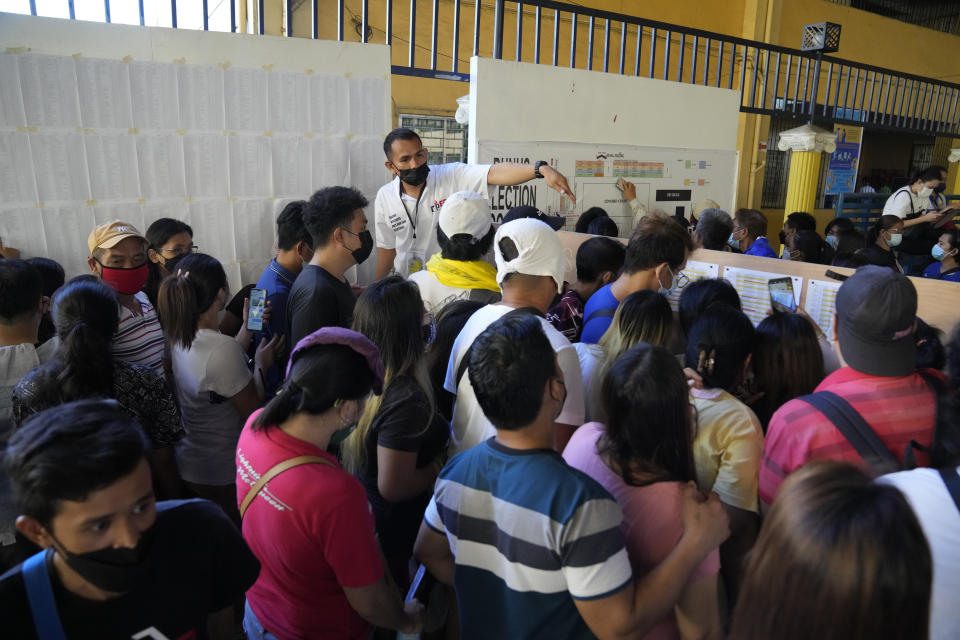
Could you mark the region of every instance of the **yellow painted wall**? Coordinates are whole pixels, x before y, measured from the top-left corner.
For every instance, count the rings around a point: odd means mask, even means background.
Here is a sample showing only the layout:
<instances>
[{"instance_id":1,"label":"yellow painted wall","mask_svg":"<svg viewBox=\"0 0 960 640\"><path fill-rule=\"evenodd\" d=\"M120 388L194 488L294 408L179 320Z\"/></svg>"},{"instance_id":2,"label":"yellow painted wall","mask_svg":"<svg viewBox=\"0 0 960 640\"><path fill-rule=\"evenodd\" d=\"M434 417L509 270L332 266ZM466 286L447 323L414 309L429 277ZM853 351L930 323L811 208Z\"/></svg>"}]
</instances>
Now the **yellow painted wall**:
<instances>
[{"instance_id":1,"label":"yellow painted wall","mask_svg":"<svg viewBox=\"0 0 960 640\"><path fill-rule=\"evenodd\" d=\"M798 48L803 24L828 20L842 24L841 47L836 57L960 83L960 37L929 30L823 0L675 0L654 2L646 0L580 0L577 5ZM393 75L392 81L393 116L403 113L454 115L457 97L468 94L468 83ZM741 114L738 129L738 148L741 153L736 205L758 207L763 182L765 155L757 147L768 139L769 117ZM437 69L444 72L453 69L453 0L438 0ZM394 35L393 64L408 66L409 0L394 0L393 31ZM460 47L457 57L459 72L468 74L473 45L474 0L461 0ZM417 3L415 65L429 65L432 17L429 2ZM481 0L480 56L492 56L493 0ZM369 0L370 42L385 42L385 0ZM336 0L319 0L319 37L336 39ZM511 59L516 55L516 5L509 2L504 17L503 57ZM360 0L345 0L344 39L359 42ZM284 0L265 0L266 31L282 34ZM541 63L549 61L553 45L553 10L542 11ZM570 14L561 14L559 30L559 64L570 64ZM534 55L530 26L535 20L535 8L526 5L523 17L525 28L521 59L532 63ZM293 36L310 37L310 0L294 13ZM576 66L587 68L587 21L581 18L578 28ZM598 19L594 36L593 69L602 68L603 22ZM619 22L611 25L611 69L617 69L621 34ZM632 74L636 40L633 31L628 31L626 46L626 71ZM662 73L665 42L661 33L656 46L656 72ZM642 43L641 73L646 74L649 66L649 41ZM676 60L681 49L677 37L671 43L671 59ZM691 41L686 41L685 60L691 60ZM783 219L770 219L771 229L778 228ZM820 82L823 100L826 82Z\"/></svg>"}]
</instances>

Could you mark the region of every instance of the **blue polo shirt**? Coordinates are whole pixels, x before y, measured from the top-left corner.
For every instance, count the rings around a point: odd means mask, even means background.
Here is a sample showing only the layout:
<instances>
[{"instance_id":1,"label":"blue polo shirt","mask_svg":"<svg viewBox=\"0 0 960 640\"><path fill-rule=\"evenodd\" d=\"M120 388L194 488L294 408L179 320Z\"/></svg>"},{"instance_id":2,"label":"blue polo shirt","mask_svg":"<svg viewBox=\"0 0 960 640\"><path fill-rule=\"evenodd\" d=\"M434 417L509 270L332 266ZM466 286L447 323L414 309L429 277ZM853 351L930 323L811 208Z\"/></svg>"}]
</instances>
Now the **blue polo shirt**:
<instances>
[{"instance_id":1,"label":"blue polo shirt","mask_svg":"<svg viewBox=\"0 0 960 640\"><path fill-rule=\"evenodd\" d=\"M584 343L597 343L609 327L612 322L613 315L620 303L611 292L611 284L607 284L596 291L587 302L583 312L584 324L580 340Z\"/></svg>"},{"instance_id":2,"label":"blue polo shirt","mask_svg":"<svg viewBox=\"0 0 960 640\"><path fill-rule=\"evenodd\" d=\"M928 266L923 273L923 277L928 278L960 283L960 271L953 271L945 275L941 275L941 262L937 261Z\"/></svg>"},{"instance_id":3,"label":"blue polo shirt","mask_svg":"<svg viewBox=\"0 0 960 640\"><path fill-rule=\"evenodd\" d=\"M263 272L256 284L256 288L261 288L267 290L267 299L271 307L271 317L269 323L264 325L263 331L257 333L254 339L255 346L262 339L270 340L276 334L287 335L287 300L292 286L297 276L273 259ZM276 363L266 372L266 378L265 390L267 399L271 398L283 380L283 369L285 362L285 358L278 358ZM284 353L289 353L294 345L286 344L284 348Z\"/></svg>"},{"instance_id":4,"label":"blue polo shirt","mask_svg":"<svg viewBox=\"0 0 960 640\"><path fill-rule=\"evenodd\" d=\"M744 254L761 257L774 258L779 257L772 249L768 241L765 237L758 237L750 246Z\"/></svg>"}]
</instances>

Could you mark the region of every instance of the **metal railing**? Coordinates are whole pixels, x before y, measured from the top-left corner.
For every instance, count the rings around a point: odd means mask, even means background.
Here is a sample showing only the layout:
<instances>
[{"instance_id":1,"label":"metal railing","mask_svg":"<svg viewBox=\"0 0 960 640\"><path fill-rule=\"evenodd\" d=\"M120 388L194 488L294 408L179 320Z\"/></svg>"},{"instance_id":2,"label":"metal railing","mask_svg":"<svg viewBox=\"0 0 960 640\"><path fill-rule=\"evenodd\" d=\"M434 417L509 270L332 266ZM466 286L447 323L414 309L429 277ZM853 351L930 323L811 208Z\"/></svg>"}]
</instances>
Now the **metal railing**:
<instances>
[{"instance_id":1,"label":"metal railing","mask_svg":"<svg viewBox=\"0 0 960 640\"><path fill-rule=\"evenodd\" d=\"M393 47L393 74L469 81L469 57L480 56L654 78L740 91L740 112L794 117L799 120L853 124L865 127L956 138L960 136L960 85L809 52L646 19L547 0L375 0L377 15L371 12L370 0L284 0L286 36L293 36L295 14L309 20L309 37L384 43ZM253 31L264 34L264 0L257 0ZM237 0L229 0L232 31L237 31ZM177 0L171 0L172 27L177 27ZM203 24L207 29L207 0L202 0ZM110 0L104 0L106 21L110 21ZM344 28L349 13L355 33ZM141 25L144 21L143 0L139 0ZM36 14L35 1L31 1L31 12ZM73 0L67 0L73 17Z\"/></svg>"}]
</instances>

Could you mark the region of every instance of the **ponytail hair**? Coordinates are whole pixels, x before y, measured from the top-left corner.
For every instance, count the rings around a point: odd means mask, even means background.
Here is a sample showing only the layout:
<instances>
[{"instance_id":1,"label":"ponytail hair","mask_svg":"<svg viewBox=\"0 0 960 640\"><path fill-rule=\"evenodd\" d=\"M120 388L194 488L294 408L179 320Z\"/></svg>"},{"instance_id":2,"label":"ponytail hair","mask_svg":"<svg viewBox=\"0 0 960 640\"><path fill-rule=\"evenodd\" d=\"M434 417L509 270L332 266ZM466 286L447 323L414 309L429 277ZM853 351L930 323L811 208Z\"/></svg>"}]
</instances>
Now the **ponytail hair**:
<instances>
[{"instance_id":1,"label":"ponytail hair","mask_svg":"<svg viewBox=\"0 0 960 640\"><path fill-rule=\"evenodd\" d=\"M177 272L169 275L162 282L158 293L157 308L158 318L166 336L171 345L189 349L196 335L200 315L209 309L216 300L219 291L228 289L226 275L219 261L209 255L197 253L188 255L179 262Z\"/></svg>"},{"instance_id":2,"label":"ponytail hair","mask_svg":"<svg viewBox=\"0 0 960 640\"><path fill-rule=\"evenodd\" d=\"M298 413L321 414L333 407L339 401L363 399L371 393L375 378L365 357L350 347L338 344L319 344L300 352L286 380L272 399L254 421L252 428L256 430L266 430L282 423Z\"/></svg>"},{"instance_id":3,"label":"ponytail hair","mask_svg":"<svg viewBox=\"0 0 960 640\"><path fill-rule=\"evenodd\" d=\"M875 224L868 229L867 236L867 247L875 245L882 232L893 228L903 221L898 216L892 215L882 215Z\"/></svg>"},{"instance_id":4,"label":"ponytail hair","mask_svg":"<svg viewBox=\"0 0 960 640\"><path fill-rule=\"evenodd\" d=\"M720 305L707 310L693 325L690 332L686 356L686 366L695 370L702 378L705 387L723 389L730 392L741 380L744 363L751 354L756 332L749 318L741 311L725 305Z\"/></svg>"},{"instance_id":5,"label":"ponytail hair","mask_svg":"<svg viewBox=\"0 0 960 640\"><path fill-rule=\"evenodd\" d=\"M39 368L36 379L38 390L38 406L53 406L72 401L97 396L112 397L113 368L111 343L119 324L119 308L115 292L98 279L82 276L72 280L58 290L53 300L52 315L60 345L53 358Z\"/></svg>"}]
</instances>

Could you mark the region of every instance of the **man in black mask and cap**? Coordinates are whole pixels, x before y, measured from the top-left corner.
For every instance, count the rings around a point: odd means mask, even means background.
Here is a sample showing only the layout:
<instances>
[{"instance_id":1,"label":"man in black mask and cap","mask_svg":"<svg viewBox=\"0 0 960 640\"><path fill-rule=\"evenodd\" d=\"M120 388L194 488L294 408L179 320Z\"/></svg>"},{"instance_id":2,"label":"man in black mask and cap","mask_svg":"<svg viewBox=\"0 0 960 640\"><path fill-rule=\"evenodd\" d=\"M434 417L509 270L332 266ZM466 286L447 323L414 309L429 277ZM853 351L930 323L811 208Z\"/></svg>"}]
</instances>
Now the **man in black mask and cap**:
<instances>
[{"instance_id":1,"label":"man in black mask and cap","mask_svg":"<svg viewBox=\"0 0 960 640\"><path fill-rule=\"evenodd\" d=\"M384 165L396 178L379 189L375 202L375 219L378 249L376 279L380 279L393 270L404 277L423 269L426 261L441 249L435 236L439 212L447 197L459 191L472 191L486 195L488 185L516 185L538 178L544 179L545 184L575 202L575 197L564 176L540 159L532 164L500 163L492 165L471 165L460 163L450 163L428 166L428 152L417 133L408 128L398 128L387 134L383 147L387 160Z\"/></svg>"},{"instance_id":2,"label":"man in black mask and cap","mask_svg":"<svg viewBox=\"0 0 960 640\"><path fill-rule=\"evenodd\" d=\"M303 223L313 242L314 256L296 278L290 291L287 303L288 343L292 350L300 339L321 328L331 326L350 327L355 303L355 296L344 275L347 269L368 259L372 251L374 243L363 209L368 205L367 199L354 188L335 186L322 189L313 194L303 209Z\"/></svg>"},{"instance_id":3,"label":"man in black mask and cap","mask_svg":"<svg viewBox=\"0 0 960 640\"><path fill-rule=\"evenodd\" d=\"M5 460L19 508L18 531L43 550L0 577L0 609L5 637L22 639L71 638L237 638L233 605L256 580L260 565L232 523L217 505L201 500L155 502L149 461L150 449L140 425L111 400L83 400L52 408L33 417L11 437Z\"/></svg>"}]
</instances>

